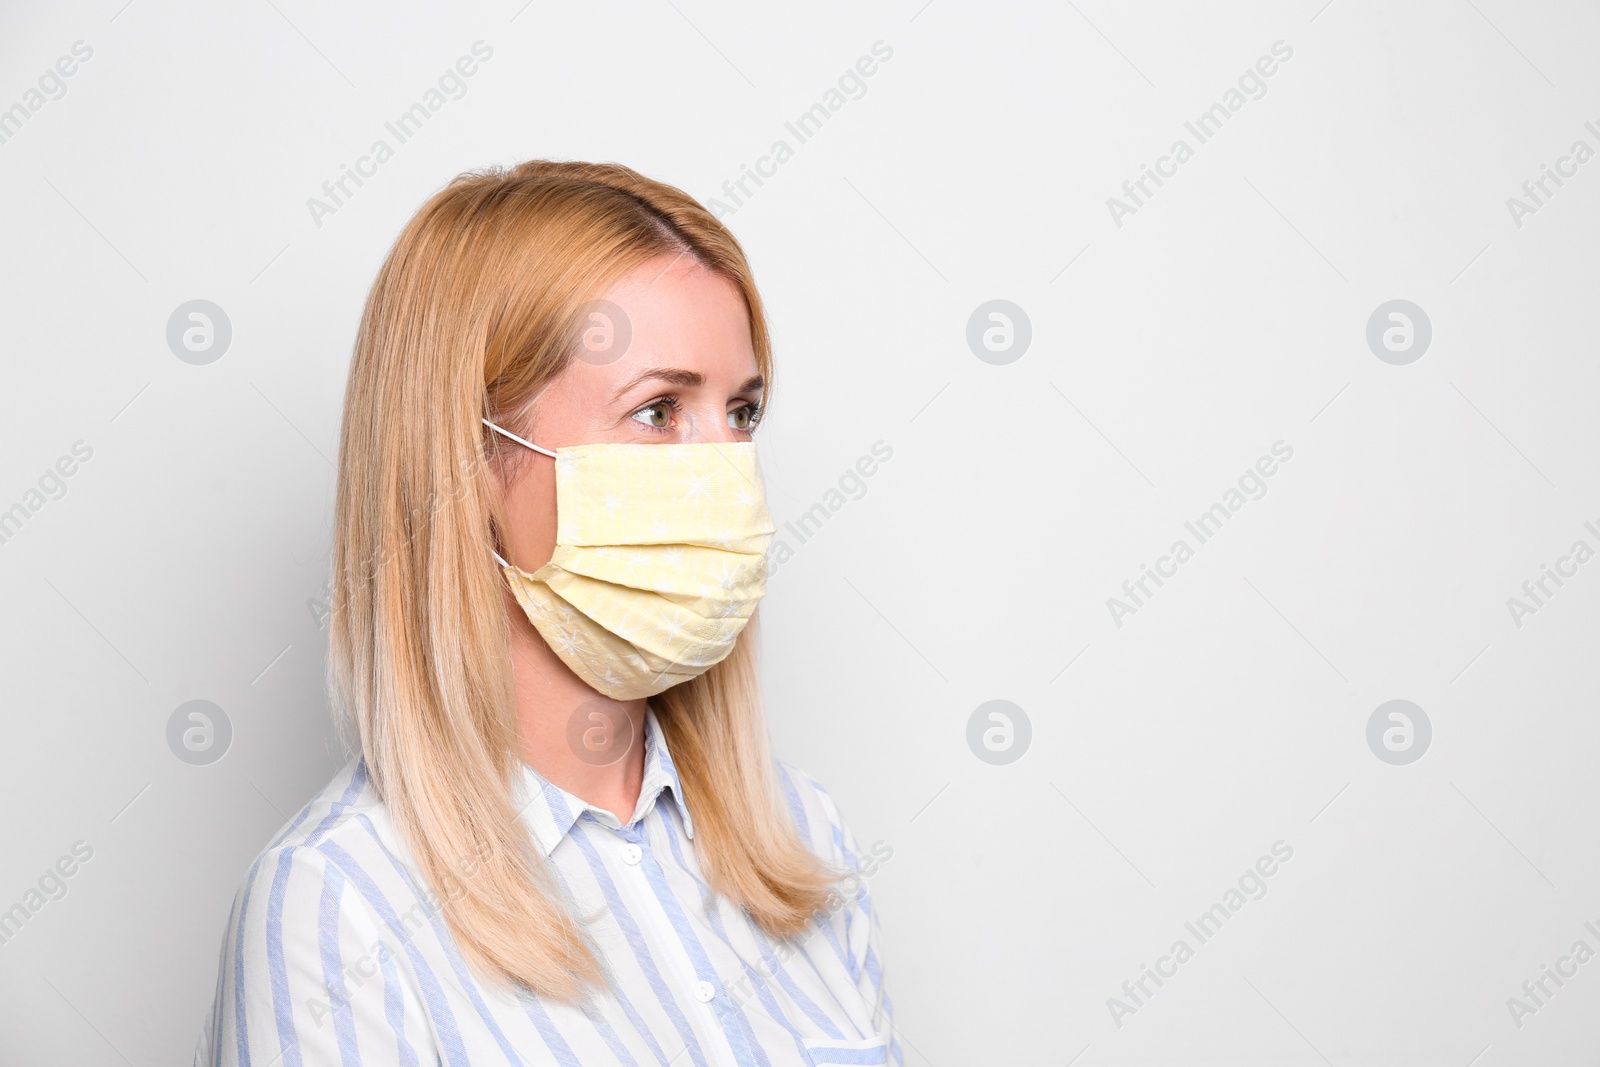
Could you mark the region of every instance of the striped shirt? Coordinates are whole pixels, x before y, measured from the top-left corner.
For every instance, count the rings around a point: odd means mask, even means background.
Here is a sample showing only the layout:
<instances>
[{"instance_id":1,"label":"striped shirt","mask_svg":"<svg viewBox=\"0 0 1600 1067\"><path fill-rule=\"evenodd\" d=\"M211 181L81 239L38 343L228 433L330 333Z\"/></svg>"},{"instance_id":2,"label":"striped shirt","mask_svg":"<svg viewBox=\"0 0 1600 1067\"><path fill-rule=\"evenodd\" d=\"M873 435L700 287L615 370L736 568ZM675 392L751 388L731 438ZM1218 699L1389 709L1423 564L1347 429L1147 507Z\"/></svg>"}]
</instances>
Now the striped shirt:
<instances>
[{"instance_id":1,"label":"striped shirt","mask_svg":"<svg viewBox=\"0 0 1600 1067\"><path fill-rule=\"evenodd\" d=\"M884 981L878 920L867 885L871 875L893 852L881 842L863 854L826 791L802 771L778 762L787 807L803 839L828 865L860 872L838 885L842 900L794 939L774 940L703 881L692 843L693 823L654 711L646 711L644 776L637 806L628 824L551 784L525 765L514 798L535 842L595 938L611 980L580 1007L477 980L461 953L359 758L350 762L257 857L238 891L224 937L215 1000L198 1044L195 1065L530 1065L626 1065L630 1067L802 1067L821 1064L903 1064Z\"/></svg>"}]
</instances>

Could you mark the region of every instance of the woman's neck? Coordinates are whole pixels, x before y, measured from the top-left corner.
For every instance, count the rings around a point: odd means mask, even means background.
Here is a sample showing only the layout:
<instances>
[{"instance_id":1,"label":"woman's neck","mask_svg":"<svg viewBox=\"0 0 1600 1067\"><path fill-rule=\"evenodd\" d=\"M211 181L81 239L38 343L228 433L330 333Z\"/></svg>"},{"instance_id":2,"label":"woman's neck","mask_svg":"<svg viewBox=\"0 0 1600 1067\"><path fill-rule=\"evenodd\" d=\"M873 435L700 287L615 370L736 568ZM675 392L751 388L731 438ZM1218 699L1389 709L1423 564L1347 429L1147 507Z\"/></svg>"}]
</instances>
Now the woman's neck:
<instances>
[{"instance_id":1,"label":"woman's neck","mask_svg":"<svg viewBox=\"0 0 1600 1067\"><path fill-rule=\"evenodd\" d=\"M620 702L599 694L564 664L514 603L509 614L511 654L520 737L520 757L547 781L591 804L611 812L625 825L633 816L643 780L646 698Z\"/></svg>"}]
</instances>

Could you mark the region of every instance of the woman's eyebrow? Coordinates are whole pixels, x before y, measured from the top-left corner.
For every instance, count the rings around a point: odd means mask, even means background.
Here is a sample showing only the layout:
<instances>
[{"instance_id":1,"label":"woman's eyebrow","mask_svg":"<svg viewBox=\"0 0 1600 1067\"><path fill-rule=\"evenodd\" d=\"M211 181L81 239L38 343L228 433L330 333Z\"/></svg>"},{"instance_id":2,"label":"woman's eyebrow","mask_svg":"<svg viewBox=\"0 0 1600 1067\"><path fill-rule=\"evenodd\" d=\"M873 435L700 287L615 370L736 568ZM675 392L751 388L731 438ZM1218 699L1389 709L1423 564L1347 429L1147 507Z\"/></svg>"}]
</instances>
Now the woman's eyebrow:
<instances>
[{"instance_id":1,"label":"woman's eyebrow","mask_svg":"<svg viewBox=\"0 0 1600 1067\"><path fill-rule=\"evenodd\" d=\"M658 380L683 388L695 388L705 385L705 376L696 371L678 368L662 367L655 367L646 369L622 385L613 396L613 403L642 382L653 380ZM764 376L758 374L743 382L738 391L746 393L763 389L765 384Z\"/></svg>"},{"instance_id":2,"label":"woman's eyebrow","mask_svg":"<svg viewBox=\"0 0 1600 1067\"><path fill-rule=\"evenodd\" d=\"M641 383L650 380L660 380L684 388L694 388L704 384L704 376L698 372L679 368L655 367L646 369L622 385L613 396L613 402Z\"/></svg>"}]
</instances>

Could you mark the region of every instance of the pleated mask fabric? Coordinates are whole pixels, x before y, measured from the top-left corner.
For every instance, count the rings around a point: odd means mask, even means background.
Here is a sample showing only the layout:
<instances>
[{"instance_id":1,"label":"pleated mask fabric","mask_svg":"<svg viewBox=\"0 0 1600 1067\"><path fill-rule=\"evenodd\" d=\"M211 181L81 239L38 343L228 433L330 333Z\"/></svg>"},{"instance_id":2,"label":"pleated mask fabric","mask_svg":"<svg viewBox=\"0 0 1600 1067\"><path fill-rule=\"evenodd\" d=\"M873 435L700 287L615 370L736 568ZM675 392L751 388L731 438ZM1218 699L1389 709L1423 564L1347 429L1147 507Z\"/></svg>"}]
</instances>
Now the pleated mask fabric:
<instances>
[{"instance_id":1,"label":"pleated mask fabric","mask_svg":"<svg viewBox=\"0 0 1600 1067\"><path fill-rule=\"evenodd\" d=\"M557 537L552 559L532 574L501 559L511 589L533 625L562 660L594 689L618 701L646 697L698 676L728 656L765 591L767 555L776 528L765 505L754 442L701 442L681 444L600 443L556 449Z\"/></svg>"}]
</instances>

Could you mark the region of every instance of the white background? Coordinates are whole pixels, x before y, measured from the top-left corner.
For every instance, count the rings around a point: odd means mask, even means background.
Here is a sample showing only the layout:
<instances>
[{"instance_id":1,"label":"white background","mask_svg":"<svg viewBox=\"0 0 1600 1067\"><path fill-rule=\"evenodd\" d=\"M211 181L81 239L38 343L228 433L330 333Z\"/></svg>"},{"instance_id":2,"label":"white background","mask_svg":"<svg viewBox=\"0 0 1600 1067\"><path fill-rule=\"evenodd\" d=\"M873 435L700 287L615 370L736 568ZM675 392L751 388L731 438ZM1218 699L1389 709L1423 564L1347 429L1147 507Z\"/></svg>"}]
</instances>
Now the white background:
<instances>
[{"instance_id":1,"label":"white background","mask_svg":"<svg viewBox=\"0 0 1600 1067\"><path fill-rule=\"evenodd\" d=\"M708 201L784 137L796 153L726 219L751 256L775 329L778 375L762 453L775 517L793 522L881 439L894 455L775 575L762 611L769 718L778 751L828 786L864 845L882 839L895 853L873 880L907 1064L1593 1064L1600 1053L1600 962L1588 962L1519 1026L1506 1002L1600 922L1595 638L1600 562L1591 561L1518 627L1506 601L1599 522L1594 319L1600 161L1590 162L1518 226L1505 202L1600 120L1594 7L1501 1L1182 4L813 3L777 8L688 0L563 4L110 1L9 7L0 19L0 109L14 105L80 39L94 54L0 149L1 509L12 507L80 440L94 455L0 547L2 910L82 840L94 854L0 951L0 1064L186 1063L210 1003L226 911L250 858L343 760L323 690L325 634L313 609L326 577L342 389L362 300L386 249L414 209L460 170L536 157L618 160ZM494 55L350 200L317 225L306 204L481 39ZM1106 605L1279 440L1294 457L1120 627ZM209 767L181 763L166 745L167 718L189 699L213 700L233 723L232 748ZM234 340L216 363L190 366L167 348L167 317L192 298L224 308ZM1390 766L1367 747L1368 716L1397 697L1424 708L1434 737L1420 761ZM1434 339L1419 361L1391 366L1366 345L1367 317L1393 298L1424 308ZM965 341L969 315L993 298L1025 309L1033 342L1014 363L980 361ZM968 717L995 698L1025 710L1033 740L1015 763L990 766L967 747ZM1206 945L1184 930L1279 840L1294 855ZM1293 55L1205 145L1184 130L1279 40ZM881 39L894 54L804 145L785 129ZM1181 136L1196 154L1119 226L1105 203ZM1115 1020L1106 1001L1183 937L1196 953L1134 1013Z\"/></svg>"}]
</instances>

